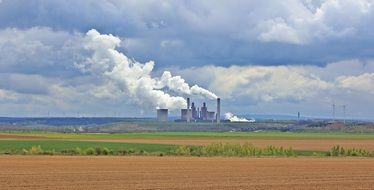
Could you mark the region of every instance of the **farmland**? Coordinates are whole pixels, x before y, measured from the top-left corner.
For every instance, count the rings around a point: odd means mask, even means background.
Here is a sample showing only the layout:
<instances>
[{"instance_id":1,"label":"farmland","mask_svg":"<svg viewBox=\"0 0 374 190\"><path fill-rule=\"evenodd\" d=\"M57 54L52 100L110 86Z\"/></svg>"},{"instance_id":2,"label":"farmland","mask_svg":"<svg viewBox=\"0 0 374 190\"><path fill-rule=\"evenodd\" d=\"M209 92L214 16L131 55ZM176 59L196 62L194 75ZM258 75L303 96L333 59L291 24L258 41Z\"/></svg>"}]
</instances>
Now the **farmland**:
<instances>
[{"instance_id":1,"label":"farmland","mask_svg":"<svg viewBox=\"0 0 374 190\"><path fill-rule=\"evenodd\" d=\"M374 167L372 159L358 158L228 158L216 157L208 158L186 157L103 157L81 156L77 157L65 156L0 156L0 183L4 189L133 189L371 189L374 185Z\"/></svg>"},{"instance_id":2,"label":"farmland","mask_svg":"<svg viewBox=\"0 0 374 190\"><path fill-rule=\"evenodd\" d=\"M330 133L304 133L260 132L256 133L202 132L167 132L145 133L97 134L93 134L85 133L81 134L47 133L18 133L4 133L0 134L0 152L5 150L8 151L19 152L23 149L28 149L33 146L39 145L45 149L52 150L72 149L77 147L84 149L91 147L105 147L113 150L126 149L131 149L142 150L146 152L167 152L178 145L201 146L206 146L215 143L242 144L251 144L257 147L265 148L269 146L276 146L286 148L291 148L298 151L321 152L326 152L336 145L340 145L346 148L353 148L374 151L374 134Z\"/></svg>"},{"instance_id":3,"label":"farmland","mask_svg":"<svg viewBox=\"0 0 374 190\"><path fill-rule=\"evenodd\" d=\"M0 166L1 170L0 181L2 188L9 189L70 189L74 188L83 189L247 189L358 189L370 189L374 184L374 175L373 152L366 152L374 150L374 134L326 133L304 133L260 132L256 133L202 132L173 132L108 134L104 133L85 133L79 134L71 133L27 132L0 133ZM365 151L357 151L349 148L361 148ZM344 146L344 150L340 147L331 148L338 144Z\"/></svg>"},{"instance_id":4,"label":"farmland","mask_svg":"<svg viewBox=\"0 0 374 190\"><path fill-rule=\"evenodd\" d=\"M95 145L111 146L123 144L127 144L127 149L130 145L137 146L136 144L159 145L191 145L196 146L207 145L220 142L225 143L239 144L250 143L257 147L280 146L287 148L291 147L296 150L305 151L329 151L333 146L338 145L349 148L357 148L374 151L374 134L327 133L294 133L270 132L248 133L237 133L197 132L160 132L156 133L133 133L111 134L75 134L53 133L6 133L0 134L0 145L7 146L4 140L21 141L36 141L40 143L44 141L52 141L52 143L44 143L51 147L54 143L61 144L62 140L67 146L69 141L79 141L80 145L84 143L95 142ZM106 143L115 143L113 144L104 144ZM75 147L70 143L73 148ZM31 143L35 145L35 142Z\"/></svg>"}]
</instances>

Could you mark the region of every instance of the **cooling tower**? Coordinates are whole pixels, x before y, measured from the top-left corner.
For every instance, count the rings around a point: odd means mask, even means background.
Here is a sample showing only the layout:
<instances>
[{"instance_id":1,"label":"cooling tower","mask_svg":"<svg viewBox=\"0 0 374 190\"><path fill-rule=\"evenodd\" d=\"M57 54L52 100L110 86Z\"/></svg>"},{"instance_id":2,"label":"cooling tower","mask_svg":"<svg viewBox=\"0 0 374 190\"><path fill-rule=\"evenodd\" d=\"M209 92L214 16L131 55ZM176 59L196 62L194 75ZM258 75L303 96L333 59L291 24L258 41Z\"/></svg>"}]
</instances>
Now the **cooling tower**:
<instances>
[{"instance_id":1,"label":"cooling tower","mask_svg":"<svg viewBox=\"0 0 374 190\"><path fill-rule=\"evenodd\" d=\"M161 122L167 122L168 120L168 109L157 109L157 120Z\"/></svg>"},{"instance_id":2,"label":"cooling tower","mask_svg":"<svg viewBox=\"0 0 374 190\"><path fill-rule=\"evenodd\" d=\"M220 98L217 98L217 109L216 118L218 125L220 122Z\"/></svg>"}]
</instances>

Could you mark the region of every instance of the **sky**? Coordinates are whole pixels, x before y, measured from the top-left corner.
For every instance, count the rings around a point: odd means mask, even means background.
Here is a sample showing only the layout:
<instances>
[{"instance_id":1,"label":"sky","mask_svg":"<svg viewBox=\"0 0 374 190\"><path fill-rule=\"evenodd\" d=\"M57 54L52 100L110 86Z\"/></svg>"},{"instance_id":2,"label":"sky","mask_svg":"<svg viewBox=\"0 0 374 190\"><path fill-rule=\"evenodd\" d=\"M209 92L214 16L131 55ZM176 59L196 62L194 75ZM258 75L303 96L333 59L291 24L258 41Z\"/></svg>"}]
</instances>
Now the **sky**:
<instances>
[{"instance_id":1,"label":"sky","mask_svg":"<svg viewBox=\"0 0 374 190\"><path fill-rule=\"evenodd\" d=\"M189 97L199 105L206 101L210 110L214 110L216 96L221 97L222 111L237 114L283 114L322 117L332 117L332 104L336 104L336 117L343 117L343 108L345 104L347 118L374 119L374 29L374 0L253 0L213 1L187 0L183 1L161 0L134 1L130 0L29 0L0 0L0 116L108 116L141 117L155 116L155 108L169 108L174 115L178 115L178 109L186 105L185 98Z\"/></svg>"}]
</instances>

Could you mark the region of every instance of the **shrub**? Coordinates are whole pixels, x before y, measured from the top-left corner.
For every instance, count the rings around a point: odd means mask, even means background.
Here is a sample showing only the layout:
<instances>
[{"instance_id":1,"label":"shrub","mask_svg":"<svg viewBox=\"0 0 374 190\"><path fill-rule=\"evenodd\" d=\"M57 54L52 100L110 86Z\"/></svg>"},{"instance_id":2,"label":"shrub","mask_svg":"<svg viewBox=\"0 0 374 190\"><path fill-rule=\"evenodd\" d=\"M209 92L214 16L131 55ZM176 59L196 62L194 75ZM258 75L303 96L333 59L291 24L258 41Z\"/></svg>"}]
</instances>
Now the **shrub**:
<instances>
[{"instance_id":1,"label":"shrub","mask_svg":"<svg viewBox=\"0 0 374 190\"><path fill-rule=\"evenodd\" d=\"M38 146L32 146L27 152L28 154L33 155L38 155L43 154L43 150L40 145L36 145Z\"/></svg>"},{"instance_id":2,"label":"shrub","mask_svg":"<svg viewBox=\"0 0 374 190\"><path fill-rule=\"evenodd\" d=\"M132 155L136 153L137 152L133 149L129 149L128 152L128 154Z\"/></svg>"},{"instance_id":3,"label":"shrub","mask_svg":"<svg viewBox=\"0 0 374 190\"><path fill-rule=\"evenodd\" d=\"M89 148L85 150L85 154L88 155L94 155L95 153L95 149L93 148Z\"/></svg>"},{"instance_id":4,"label":"shrub","mask_svg":"<svg viewBox=\"0 0 374 190\"><path fill-rule=\"evenodd\" d=\"M101 152L103 156L104 155L108 155L112 153L111 152L108 148L104 147Z\"/></svg>"},{"instance_id":5,"label":"shrub","mask_svg":"<svg viewBox=\"0 0 374 190\"><path fill-rule=\"evenodd\" d=\"M191 150L189 146L183 145L182 146L178 146L176 150L175 149L175 154L177 155L186 156L190 156L191 154Z\"/></svg>"},{"instance_id":6,"label":"shrub","mask_svg":"<svg viewBox=\"0 0 374 190\"><path fill-rule=\"evenodd\" d=\"M53 149L51 150L46 150L41 154L46 155L56 155L57 154L55 150Z\"/></svg>"},{"instance_id":7,"label":"shrub","mask_svg":"<svg viewBox=\"0 0 374 190\"><path fill-rule=\"evenodd\" d=\"M143 155L147 153L143 150L138 150L136 153L136 155Z\"/></svg>"},{"instance_id":8,"label":"shrub","mask_svg":"<svg viewBox=\"0 0 374 190\"><path fill-rule=\"evenodd\" d=\"M174 153L175 155L190 156L237 156L241 157L248 156L296 156L295 152L290 148L285 150L283 147L279 147L269 146L265 148L257 148L252 145L248 143L242 144L215 143L210 145L197 147L191 146L180 146L175 149Z\"/></svg>"},{"instance_id":9,"label":"shrub","mask_svg":"<svg viewBox=\"0 0 374 190\"><path fill-rule=\"evenodd\" d=\"M77 155L81 154L80 149L76 148L77 149L65 149L60 151L61 154L66 155Z\"/></svg>"},{"instance_id":10,"label":"shrub","mask_svg":"<svg viewBox=\"0 0 374 190\"><path fill-rule=\"evenodd\" d=\"M335 146L331 148L330 153L329 151L328 156L355 156L368 157L372 157L374 156L374 152L370 152L366 150L360 149L354 149L356 148L349 149L345 149L341 146L339 145L335 145Z\"/></svg>"},{"instance_id":11,"label":"shrub","mask_svg":"<svg viewBox=\"0 0 374 190\"><path fill-rule=\"evenodd\" d=\"M116 151L116 155L127 155L130 153L125 149L121 150Z\"/></svg>"}]
</instances>

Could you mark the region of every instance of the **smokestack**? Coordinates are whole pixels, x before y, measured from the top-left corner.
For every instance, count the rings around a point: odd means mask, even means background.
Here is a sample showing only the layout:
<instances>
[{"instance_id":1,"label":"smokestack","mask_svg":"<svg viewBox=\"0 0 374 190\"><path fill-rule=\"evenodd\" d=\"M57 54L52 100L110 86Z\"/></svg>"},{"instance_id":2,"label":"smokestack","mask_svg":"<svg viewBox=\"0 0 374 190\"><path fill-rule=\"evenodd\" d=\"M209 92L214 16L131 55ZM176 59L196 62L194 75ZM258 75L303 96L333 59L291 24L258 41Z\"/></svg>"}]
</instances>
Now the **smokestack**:
<instances>
[{"instance_id":1,"label":"smokestack","mask_svg":"<svg viewBox=\"0 0 374 190\"><path fill-rule=\"evenodd\" d=\"M190 98L187 98L187 114L186 118L187 116L186 120L187 122L191 122L190 121L192 114L190 107Z\"/></svg>"},{"instance_id":2,"label":"smokestack","mask_svg":"<svg viewBox=\"0 0 374 190\"><path fill-rule=\"evenodd\" d=\"M191 109L190 108L190 98L187 98L187 110Z\"/></svg>"},{"instance_id":3,"label":"smokestack","mask_svg":"<svg viewBox=\"0 0 374 190\"><path fill-rule=\"evenodd\" d=\"M217 98L217 108L216 119L218 125L220 122L220 98Z\"/></svg>"}]
</instances>

